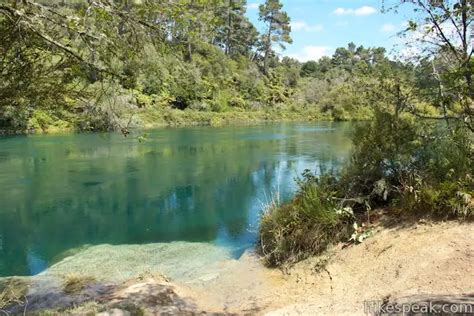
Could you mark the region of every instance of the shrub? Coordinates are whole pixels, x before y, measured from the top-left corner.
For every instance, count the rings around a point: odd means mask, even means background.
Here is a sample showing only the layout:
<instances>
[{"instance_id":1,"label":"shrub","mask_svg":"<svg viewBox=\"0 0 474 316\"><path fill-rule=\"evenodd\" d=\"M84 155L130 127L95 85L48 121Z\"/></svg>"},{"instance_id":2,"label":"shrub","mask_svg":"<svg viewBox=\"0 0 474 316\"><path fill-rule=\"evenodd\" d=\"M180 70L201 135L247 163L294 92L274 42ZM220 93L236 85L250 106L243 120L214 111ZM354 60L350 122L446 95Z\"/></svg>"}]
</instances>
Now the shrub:
<instances>
[{"instance_id":1,"label":"shrub","mask_svg":"<svg viewBox=\"0 0 474 316\"><path fill-rule=\"evenodd\" d=\"M374 207L388 204L414 214L433 215L438 217L449 218L460 215L467 217L472 216L472 203L467 201L467 196L472 196L474 185L472 178L474 166L472 156L472 136L463 128L453 125L448 129L444 122L427 122L416 120L410 115L400 116L380 111L373 122L358 128L354 138L354 150L351 162L344 172L342 181L347 195L354 197L364 197ZM377 186L382 180L385 184L384 192L377 192ZM459 196L464 196L465 203Z\"/></svg>"},{"instance_id":2,"label":"shrub","mask_svg":"<svg viewBox=\"0 0 474 316\"><path fill-rule=\"evenodd\" d=\"M59 130L64 130L69 128L69 123L59 118L53 113L49 111L39 109L33 111L31 117L28 121L27 130L30 130L46 132L50 130L61 129ZM59 114L61 113L56 113Z\"/></svg>"},{"instance_id":3,"label":"shrub","mask_svg":"<svg viewBox=\"0 0 474 316\"><path fill-rule=\"evenodd\" d=\"M336 179L330 176L317 178L307 172L299 183L300 187L295 197L288 203L281 205L274 201L267 205L262 215L261 221L259 249L267 264L271 266L279 266L293 263L313 255L319 254L326 250L330 245L349 238L353 231L352 226L353 222L349 213L338 210L337 205L334 199Z\"/></svg>"},{"instance_id":4,"label":"shrub","mask_svg":"<svg viewBox=\"0 0 474 316\"><path fill-rule=\"evenodd\" d=\"M367 218L367 213L370 209L388 207L411 216L430 216L435 219L467 219L474 218L474 180L473 138L470 132L452 122L448 128L444 122L430 122L416 120L412 115L399 115L384 111L378 111L373 121L358 126L354 135L352 157L338 177L325 174L319 177L314 176L307 172L299 183L299 190L293 200L283 205L272 203L266 207L262 216L260 231L260 250L269 266L278 266L298 261L312 255L320 254L332 244L348 239L352 231L351 227L356 218ZM357 230L351 239L361 233Z\"/></svg>"}]
</instances>

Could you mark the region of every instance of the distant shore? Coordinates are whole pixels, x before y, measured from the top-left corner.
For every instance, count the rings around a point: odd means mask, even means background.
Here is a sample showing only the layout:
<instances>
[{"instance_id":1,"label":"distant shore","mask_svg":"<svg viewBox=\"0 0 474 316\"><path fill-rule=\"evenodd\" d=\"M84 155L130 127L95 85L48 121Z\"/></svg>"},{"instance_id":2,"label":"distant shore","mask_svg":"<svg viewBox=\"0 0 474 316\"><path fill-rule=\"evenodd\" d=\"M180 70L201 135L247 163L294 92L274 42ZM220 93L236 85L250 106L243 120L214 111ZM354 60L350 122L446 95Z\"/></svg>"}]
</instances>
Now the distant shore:
<instances>
[{"instance_id":1,"label":"distant shore","mask_svg":"<svg viewBox=\"0 0 474 316\"><path fill-rule=\"evenodd\" d=\"M174 109L168 108L159 110L150 108L148 109L141 109L131 114L125 115L120 125L129 131L138 130L171 127L208 126L214 127L247 125L252 124L283 122L302 122L347 121L361 121L371 119L368 117L334 118L330 113L322 113L314 109L284 110L275 109L271 110L247 111L234 111L218 112ZM41 128L34 128L26 130L10 130L0 129L0 136L13 135L73 133L81 132L68 122L62 122L58 125L48 125ZM87 132L104 132L100 130L91 130Z\"/></svg>"}]
</instances>

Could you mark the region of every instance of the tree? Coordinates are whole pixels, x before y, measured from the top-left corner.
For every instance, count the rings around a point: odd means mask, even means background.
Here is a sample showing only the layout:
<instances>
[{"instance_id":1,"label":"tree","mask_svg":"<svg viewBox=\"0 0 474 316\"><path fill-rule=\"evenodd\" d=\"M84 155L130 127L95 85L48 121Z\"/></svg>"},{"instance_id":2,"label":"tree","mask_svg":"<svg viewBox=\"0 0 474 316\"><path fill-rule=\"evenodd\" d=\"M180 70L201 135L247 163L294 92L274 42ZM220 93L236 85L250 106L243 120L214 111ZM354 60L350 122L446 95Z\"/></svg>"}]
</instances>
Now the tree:
<instances>
[{"instance_id":1,"label":"tree","mask_svg":"<svg viewBox=\"0 0 474 316\"><path fill-rule=\"evenodd\" d=\"M42 118L52 115L52 121L60 119L57 115L63 115L64 110L74 113L93 113L94 117L102 116L101 121L108 122L106 128L116 124L104 111L99 111L95 104L108 93L104 91L92 91L88 88L96 81L124 79L124 67L117 67L117 64L132 59L141 48L145 39L149 40L155 25L147 21L140 6L134 10L129 1L123 5L105 1L88 1L81 0L61 5L53 4L43 1L25 0L21 1L0 1L0 32L2 36L0 47L2 58L0 65L1 80L0 89L0 124L23 130L28 129L28 121L35 113L40 113ZM114 126L121 129L126 127Z\"/></svg>"},{"instance_id":2,"label":"tree","mask_svg":"<svg viewBox=\"0 0 474 316\"><path fill-rule=\"evenodd\" d=\"M233 45L235 42L234 34L239 31L239 27L241 22L245 19L244 15L246 10L246 1L236 0L228 0L227 15L226 31L225 46L225 51L226 55L230 55Z\"/></svg>"},{"instance_id":3,"label":"tree","mask_svg":"<svg viewBox=\"0 0 474 316\"><path fill-rule=\"evenodd\" d=\"M241 55L249 57L253 57L254 53L254 48L258 42L259 34L257 30L253 24L247 19L249 18L244 17L236 27L233 37L230 42L230 50L229 52L231 56Z\"/></svg>"},{"instance_id":4,"label":"tree","mask_svg":"<svg viewBox=\"0 0 474 316\"><path fill-rule=\"evenodd\" d=\"M298 60L288 57L284 57L281 62L281 67L284 71L284 80L285 86L293 88L296 88L300 78L300 74L302 71L300 62Z\"/></svg>"},{"instance_id":5,"label":"tree","mask_svg":"<svg viewBox=\"0 0 474 316\"><path fill-rule=\"evenodd\" d=\"M308 61L304 63L303 64L301 70L301 76L304 77L316 77L317 73L318 73L319 69L318 63L315 61Z\"/></svg>"},{"instance_id":6,"label":"tree","mask_svg":"<svg viewBox=\"0 0 474 316\"><path fill-rule=\"evenodd\" d=\"M285 43L291 44L292 40L290 36L291 30L289 15L284 11L282 11L283 6L279 0L266 0L265 4L260 5L259 10L259 19L265 23L267 28L266 32L262 36L261 43L264 56L263 55L264 63L264 72L268 75L268 60L272 51L272 47L273 43L278 43L283 50L286 47L282 44Z\"/></svg>"},{"instance_id":7,"label":"tree","mask_svg":"<svg viewBox=\"0 0 474 316\"><path fill-rule=\"evenodd\" d=\"M408 38L416 39L416 48L420 51L416 59L419 61L427 58L432 61L432 75L438 82L438 90L437 95L439 99L438 103L444 107L444 117L448 117L448 111L454 113L449 117L462 120L467 128L474 132L474 94L473 73L474 69L473 56L473 48L470 42L472 24L474 20L472 0L458 0L454 1L444 0L433 1L429 0L400 0L393 8L406 4L411 4L416 12L422 12L422 19L409 21L407 29L402 33ZM444 69L443 74L438 70Z\"/></svg>"},{"instance_id":8,"label":"tree","mask_svg":"<svg viewBox=\"0 0 474 316\"><path fill-rule=\"evenodd\" d=\"M255 27L245 15L247 4L247 0L228 0L224 5L219 15L221 20L217 33L216 44L223 48L226 55L234 57L238 55L242 55L249 56L258 39L258 33Z\"/></svg>"}]
</instances>

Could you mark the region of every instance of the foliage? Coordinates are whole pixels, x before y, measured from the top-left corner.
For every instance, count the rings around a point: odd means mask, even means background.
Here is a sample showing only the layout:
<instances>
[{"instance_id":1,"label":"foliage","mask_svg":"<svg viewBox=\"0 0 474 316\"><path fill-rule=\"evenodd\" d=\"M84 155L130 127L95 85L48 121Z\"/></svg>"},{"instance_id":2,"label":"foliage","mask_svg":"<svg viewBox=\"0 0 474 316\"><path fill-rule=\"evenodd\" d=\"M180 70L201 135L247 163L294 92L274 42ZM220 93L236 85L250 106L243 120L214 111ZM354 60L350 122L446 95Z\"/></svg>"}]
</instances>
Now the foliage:
<instances>
[{"instance_id":1,"label":"foliage","mask_svg":"<svg viewBox=\"0 0 474 316\"><path fill-rule=\"evenodd\" d=\"M473 187L472 176L474 169L472 157L472 140L463 128L458 128L451 130L432 122L419 122L409 115L397 117L391 113L377 113L376 120L363 127L359 127L354 139L354 151L350 165L345 172L343 178L346 194L352 197L365 197L367 203L373 206L386 205L391 204L396 207L401 207L407 212L423 214L428 213L445 218L449 218L459 213L456 209L464 209L465 216L473 216L473 210L467 211L470 201L462 205L455 204L460 195L472 194Z\"/></svg>"},{"instance_id":2,"label":"foliage","mask_svg":"<svg viewBox=\"0 0 474 316\"><path fill-rule=\"evenodd\" d=\"M301 107L317 107L322 113L327 113L335 120L367 120L373 117L373 105L380 102L380 95L373 99L368 95L372 88L380 82L381 78L403 75L408 77L415 70L399 62L394 62L388 59L383 48L366 48L362 46L357 47L354 43L349 43L347 48L338 48L332 57L325 57L316 62L310 61L303 63L300 69L301 80L294 94L294 102Z\"/></svg>"},{"instance_id":3,"label":"foliage","mask_svg":"<svg viewBox=\"0 0 474 316\"><path fill-rule=\"evenodd\" d=\"M297 112L323 113L321 117L337 120L354 120L369 119L373 113L365 97L365 85L384 72L394 73L403 68L401 64L390 62L382 48L366 48L350 43L347 48L338 48L332 58L327 57L302 64L296 60L287 57L279 58L273 48L274 44L291 43L290 19L279 1L269 0L261 6L260 17L267 27L261 36L246 16L246 2L242 0L206 0L195 2L184 0L169 2L131 2L119 3L104 1L89 2L82 0L67 2L30 1L4 1L0 7L0 29L6 38L0 45L2 51L0 91L0 129L15 132L49 131L71 129L82 131L119 130L127 134L130 128L137 125L134 117L135 113L149 113L148 127L156 112L166 112L164 108L208 112L281 110L280 118L285 119L287 108L292 107ZM24 19L23 11L30 18Z\"/></svg>"},{"instance_id":4,"label":"foliage","mask_svg":"<svg viewBox=\"0 0 474 316\"><path fill-rule=\"evenodd\" d=\"M414 115L406 113L400 115L378 110L373 121L361 124L357 127L353 137L353 153L350 161L337 177L325 174L319 177L306 173L300 182L299 190L295 198L288 203L281 205L272 204L263 212L260 230L260 250L269 265L279 266L301 260L308 256L323 253L330 245L343 241L353 240L358 242L368 237L371 231L358 230L357 222L352 230L353 220L367 218L366 212L372 209L385 207L408 216L428 216L441 219L474 219L474 158L474 146L472 136L462 124L451 129L442 123L430 121L418 121ZM355 217L350 216L353 210Z\"/></svg>"},{"instance_id":5,"label":"foliage","mask_svg":"<svg viewBox=\"0 0 474 316\"><path fill-rule=\"evenodd\" d=\"M317 178L307 171L299 183L299 190L292 202L280 205L274 200L266 206L262 215L260 231L259 248L267 264L271 266L280 266L284 264L290 264L306 258L311 255L318 254L326 250L328 246L338 241L349 238L352 232L351 216L346 213L338 211L336 201L334 200L337 181L333 176L326 176Z\"/></svg>"},{"instance_id":6,"label":"foliage","mask_svg":"<svg viewBox=\"0 0 474 316\"><path fill-rule=\"evenodd\" d=\"M80 131L120 130L127 134L133 122L133 114L144 109L152 114L158 108L188 109L219 112L239 110L259 110L269 107L275 108L291 102L290 97L298 87L299 75L299 62L289 59L279 60L270 44L262 52L257 30L246 16L246 0L219 1L215 0L158 2L119 2L78 0L70 2L28 0L24 1L2 1L0 5L0 31L5 35L0 46L4 58L0 62L0 130L18 132L49 131L60 129L74 129ZM270 42L290 42L289 18L278 1L265 3L262 17L269 25Z\"/></svg>"},{"instance_id":7,"label":"foliage","mask_svg":"<svg viewBox=\"0 0 474 316\"><path fill-rule=\"evenodd\" d=\"M259 6L259 17L266 25L266 30L264 34L262 34L261 41L261 50L263 51L264 67L264 72L268 74L270 53L272 53L272 45L275 43L279 44L282 49L285 49L283 43L287 43L291 44L292 40L290 34L291 32L290 19L286 12L282 11L283 6L280 2L280 0L266 0L265 3Z\"/></svg>"},{"instance_id":8,"label":"foliage","mask_svg":"<svg viewBox=\"0 0 474 316\"><path fill-rule=\"evenodd\" d=\"M451 118L463 122L470 131L474 133L474 113L473 109L474 93L473 73L474 73L472 37L471 26L474 21L472 1L465 0L449 1L412 0L392 1L385 0L388 10L397 10L401 6L409 5L417 14L419 18L409 20L407 28L402 34L407 40L405 44L416 52L411 58L416 63L421 65L419 86L431 91L424 96L435 103L443 110L443 117L447 117L450 110ZM416 38L416 43L411 39Z\"/></svg>"},{"instance_id":9,"label":"foliage","mask_svg":"<svg viewBox=\"0 0 474 316\"><path fill-rule=\"evenodd\" d=\"M472 54L467 47L453 48L458 44L446 38L439 26L443 19L448 19L460 30L459 24L467 22L467 1L461 1L455 6L453 11L446 9L448 4L443 1L408 1L420 6L427 15L426 22L431 24L439 45L432 55L421 60L416 64L393 62L385 58L383 49L367 50L349 43L348 49L338 48L331 60L323 59L316 63L310 62L302 66L301 73L312 93L297 93L298 101L320 106L323 113L329 110L334 118L345 117L346 109L370 109L374 120L358 125L353 136L353 152L350 160L337 177L322 175L320 179L306 175L295 198L287 204L272 207L270 212L264 212L260 233L260 250L270 265L280 265L293 262L315 254L319 254L332 244L348 240L346 235L339 235L332 229L324 230L328 222L325 216L307 217L307 214L330 214L329 218L342 214L355 214L353 220L369 218L368 212L375 208L385 208L392 211L395 216L427 216L437 219L474 219L474 144L472 124L471 61L465 57ZM370 235L370 230L362 230L356 221L350 240L359 242ZM349 231L347 222L340 218L336 223L345 224L343 232ZM456 63L448 65L447 59L457 58ZM417 30L417 26L412 24L407 31ZM312 235L316 231L322 231L322 235ZM332 179L331 186L327 184L327 178ZM433 13L443 11L443 16Z\"/></svg>"},{"instance_id":10,"label":"foliage","mask_svg":"<svg viewBox=\"0 0 474 316\"><path fill-rule=\"evenodd\" d=\"M275 109L255 110L249 110L229 109L223 112L205 111L191 109L181 110L169 108L156 108L142 109L136 112L135 117L139 125L147 128L159 126L183 126L196 125L215 126L243 124L278 121L307 121L330 120L330 117L320 113L315 109L299 109L295 110L290 107L284 107Z\"/></svg>"},{"instance_id":11,"label":"foliage","mask_svg":"<svg viewBox=\"0 0 474 316\"><path fill-rule=\"evenodd\" d=\"M366 120L373 116L373 106L388 103L399 91L410 98L403 103L405 109L425 119L446 117L463 121L468 127L472 125L472 62L470 49L463 32L449 36L436 28L442 23L453 23L461 32L472 18L471 9L465 1L457 3L418 1L408 1L426 15L423 21L411 21L406 31L407 36L412 32L426 32L423 43L436 42L414 63L393 61L388 58L384 48L358 46L353 43L336 49L333 56L303 63L287 57L280 58L273 47L291 42L290 18L279 0L268 0L260 6L259 16L265 27L261 35L246 16L246 0L184 0L157 2L145 1L56 1L29 0L25 1L1 1L0 6L0 30L3 36L0 48L3 57L0 63L0 131L24 132L75 129L81 131L120 130L126 133L133 124L133 113L149 111L152 118L157 108L187 109L216 112L294 108L298 111L321 112L325 118L337 120ZM387 84L384 90L374 88L380 82ZM371 90L381 92L370 97Z\"/></svg>"}]
</instances>

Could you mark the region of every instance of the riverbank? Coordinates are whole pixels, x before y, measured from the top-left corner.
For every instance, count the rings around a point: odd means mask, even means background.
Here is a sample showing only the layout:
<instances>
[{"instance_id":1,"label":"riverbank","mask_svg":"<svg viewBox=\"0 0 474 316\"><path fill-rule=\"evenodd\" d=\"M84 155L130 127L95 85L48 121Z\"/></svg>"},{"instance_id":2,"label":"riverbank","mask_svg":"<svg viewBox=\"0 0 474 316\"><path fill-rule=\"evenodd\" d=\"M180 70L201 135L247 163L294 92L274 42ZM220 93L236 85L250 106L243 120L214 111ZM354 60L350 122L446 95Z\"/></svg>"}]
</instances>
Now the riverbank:
<instances>
[{"instance_id":1,"label":"riverbank","mask_svg":"<svg viewBox=\"0 0 474 316\"><path fill-rule=\"evenodd\" d=\"M329 112L323 113L316 108L308 109L303 109L279 108L263 110L247 111L244 110L219 112L190 110L182 110L170 108L142 108L126 114L122 114L120 119L116 122L117 130L119 126L128 131L135 129L139 130L169 127L206 126L218 127L225 126L242 126L254 124L285 122L320 122L343 121L358 121L369 120L371 117L363 113L352 117L342 116L344 117L334 116ZM72 117L70 121L55 120L49 119L40 123L36 120L31 124L27 130L0 130L0 135L31 134L50 134L84 132L76 127L75 122ZM95 130L87 130L92 133Z\"/></svg>"},{"instance_id":2,"label":"riverbank","mask_svg":"<svg viewBox=\"0 0 474 316\"><path fill-rule=\"evenodd\" d=\"M364 300L375 300L397 302L416 302L434 299L450 302L474 302L474 269L472 262L474 255L474 224L454 222L433 223L425 221L409 222L398 222L390 221L378 226L373 236L360 244L347 247L340 243L324 256L310 258L285 271L266 269L260 262L258 257L247 251L239 260L225 260L213 265L202 265L201 271L186 281L171 280L157 273L142 273L123 282L99 281L96 275L65 279L55 277L55 267L48 273L32 278L28 291L23 290L28 299L28 310L41 310L43 314L83 313L122 312L135 314L172 313L192 314L211 313L247 313L277 315L312 314L327 315L364 315ZM111 257L102 257L104 264L111 265ZM327 263L322 269L321 259ZM72 263L74 256L66 260ZM86 280L83 285L79 280Z\"/></svg>"},{"instance_id":3,"label":"riverbank","mask_svg":"<svg viewBox=\"0 0 474 316\"><path fill-rule=\"evenodd\" d=\"M332 121L335 119L328 113L322 113L315 109L303 110L305 109L273 109L254 111L235 111L217 112L189 110L182 110L167 108L158 109L154 108L138 110L135 115L137 120L134 120L136 127L154 128L159 127L194 126L213 126L215 127L233 125L243 125L270 122L300 122L323 121Z\"/></svg>"}]
</instances>

